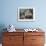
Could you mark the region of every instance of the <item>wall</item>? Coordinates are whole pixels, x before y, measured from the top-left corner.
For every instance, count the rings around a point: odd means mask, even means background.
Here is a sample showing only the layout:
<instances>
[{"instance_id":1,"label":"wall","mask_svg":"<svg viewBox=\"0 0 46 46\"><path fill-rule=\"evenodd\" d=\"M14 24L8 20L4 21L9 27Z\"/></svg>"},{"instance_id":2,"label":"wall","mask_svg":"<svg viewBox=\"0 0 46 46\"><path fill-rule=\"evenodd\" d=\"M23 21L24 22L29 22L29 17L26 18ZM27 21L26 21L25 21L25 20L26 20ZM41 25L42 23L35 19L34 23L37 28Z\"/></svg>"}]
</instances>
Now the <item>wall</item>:
<instances>
[{"instance_id":1,"label":"wall","mask_svg":"<svg viewBox=\"0 0 46 46\"><path fill-rule=\"evenodd\" d=\"M28 27L32 28L31 27L35 28L40 26L41 27L46 28L46 20L45 22L46 18L46 8L45 3L46 5L46 0L0 0L1 8L0 23L0 26L2 24L6 26L10 24L12 24L17 28L30 28ZM36 19L36 20L32 22L31 21L29 22L18 22L17 19L17 8L19 7L34 7L35 9L35 11L36 15L35 13Z\"/></svg>"}]
</instances>

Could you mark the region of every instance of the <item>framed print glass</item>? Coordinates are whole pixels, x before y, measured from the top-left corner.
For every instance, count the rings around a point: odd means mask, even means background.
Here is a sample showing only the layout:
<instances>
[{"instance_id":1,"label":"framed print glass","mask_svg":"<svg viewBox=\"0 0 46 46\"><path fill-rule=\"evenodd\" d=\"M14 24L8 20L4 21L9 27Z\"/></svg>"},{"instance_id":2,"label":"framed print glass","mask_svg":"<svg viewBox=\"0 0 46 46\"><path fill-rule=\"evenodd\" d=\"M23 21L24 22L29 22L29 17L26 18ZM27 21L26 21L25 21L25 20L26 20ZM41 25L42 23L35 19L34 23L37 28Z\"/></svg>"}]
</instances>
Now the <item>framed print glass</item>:
<instances>
[{"instance_id":1,"label":"framed print glass","mask_svg":"<svg viewBox=\"0 0 46 46\"><path fill-rule=\"evenodd\" d=\"M18 21L34 21L35 19L35 8L27 7L19 7L18 10Z\"/></svg>"}]
</instances>

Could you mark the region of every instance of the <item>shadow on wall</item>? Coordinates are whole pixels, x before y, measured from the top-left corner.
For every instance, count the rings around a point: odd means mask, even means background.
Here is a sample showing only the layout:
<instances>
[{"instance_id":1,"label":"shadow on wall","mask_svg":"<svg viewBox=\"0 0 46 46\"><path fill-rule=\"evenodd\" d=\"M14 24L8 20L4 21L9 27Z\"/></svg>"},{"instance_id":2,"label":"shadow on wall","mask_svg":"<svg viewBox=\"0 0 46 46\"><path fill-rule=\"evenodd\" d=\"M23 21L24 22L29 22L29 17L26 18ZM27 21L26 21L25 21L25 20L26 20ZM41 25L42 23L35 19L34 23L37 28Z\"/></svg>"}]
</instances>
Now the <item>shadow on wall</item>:
<instances>
[{"instance_id":1,"label":"shadow on wall","mask_svg":"<svg viewBox=\"0 0 46 46\"><path fill-rule=\"evenodd\" d=\"M3 29L7 27L3 24L0 24L0 43L2 43L2 36L3 36L2 32L6 32L7 31Z\"/></svg>"}]
</instances>

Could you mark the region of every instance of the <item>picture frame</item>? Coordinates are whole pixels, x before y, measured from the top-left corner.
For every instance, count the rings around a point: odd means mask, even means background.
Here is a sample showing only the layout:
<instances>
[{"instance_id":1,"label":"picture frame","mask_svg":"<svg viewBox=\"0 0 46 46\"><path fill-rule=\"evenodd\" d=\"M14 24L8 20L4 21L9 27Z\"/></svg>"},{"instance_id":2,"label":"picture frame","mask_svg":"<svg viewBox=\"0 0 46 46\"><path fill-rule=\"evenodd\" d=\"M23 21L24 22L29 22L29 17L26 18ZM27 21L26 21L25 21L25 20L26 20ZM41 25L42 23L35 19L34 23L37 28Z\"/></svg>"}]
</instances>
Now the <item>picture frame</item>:
<instances>
[{"instance_id":1,"label":"picture frame","mask_svg":"<svg viewBox=\"0 0 46 46\"><path fill-rule=\"evenodd\" d=\"M35 21L35 8L31 7L19 7L18 10L18 21Z\"/></svg>"}]
</instances>

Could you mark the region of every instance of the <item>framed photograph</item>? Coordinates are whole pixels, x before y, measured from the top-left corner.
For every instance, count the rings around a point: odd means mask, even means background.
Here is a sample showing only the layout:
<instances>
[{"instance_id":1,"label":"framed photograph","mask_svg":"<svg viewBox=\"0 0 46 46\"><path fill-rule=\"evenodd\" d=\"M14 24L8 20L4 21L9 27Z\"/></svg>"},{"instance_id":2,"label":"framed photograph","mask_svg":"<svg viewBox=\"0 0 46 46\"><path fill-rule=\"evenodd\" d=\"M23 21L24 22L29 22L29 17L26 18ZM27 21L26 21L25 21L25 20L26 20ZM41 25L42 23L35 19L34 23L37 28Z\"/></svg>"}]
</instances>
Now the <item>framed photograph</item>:
<instances>
[{"instance_id":1,"label":"framed photograph","mask_svg":"<svg viewBox=\"0 0 46 46\"><path fill-rule=\"evenodd\" d=\"M19 7L18 10L18 21L34 21L35 19L35 8L27 7Z\"/></svg>"}]
</instances>

